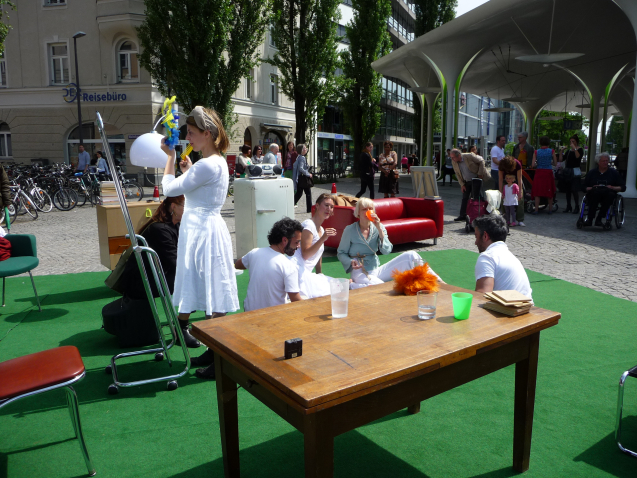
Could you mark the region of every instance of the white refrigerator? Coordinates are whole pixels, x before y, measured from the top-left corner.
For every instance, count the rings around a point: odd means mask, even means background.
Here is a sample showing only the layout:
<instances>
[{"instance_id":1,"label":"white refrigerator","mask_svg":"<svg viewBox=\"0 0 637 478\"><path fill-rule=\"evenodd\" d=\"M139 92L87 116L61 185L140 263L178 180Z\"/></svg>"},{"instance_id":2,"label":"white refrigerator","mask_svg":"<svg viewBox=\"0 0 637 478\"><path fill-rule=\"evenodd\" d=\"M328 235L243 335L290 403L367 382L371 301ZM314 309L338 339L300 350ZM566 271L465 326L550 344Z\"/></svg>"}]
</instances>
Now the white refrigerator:
<instances>
[{"instance_id":1,"label":"white refrigerator","mask_svg":"<svg viewBox=\"0 0 637 478\"><path fill-rule=\"evenodd\" d=\"M267 236L274 223L285 217L294 218L294 193L292 179L277 177L276 178L252 179L235 179L234 184L234 198L236 243L237 259L241 257L254 248L269 246Z\"/></svg>"}]
</instances>

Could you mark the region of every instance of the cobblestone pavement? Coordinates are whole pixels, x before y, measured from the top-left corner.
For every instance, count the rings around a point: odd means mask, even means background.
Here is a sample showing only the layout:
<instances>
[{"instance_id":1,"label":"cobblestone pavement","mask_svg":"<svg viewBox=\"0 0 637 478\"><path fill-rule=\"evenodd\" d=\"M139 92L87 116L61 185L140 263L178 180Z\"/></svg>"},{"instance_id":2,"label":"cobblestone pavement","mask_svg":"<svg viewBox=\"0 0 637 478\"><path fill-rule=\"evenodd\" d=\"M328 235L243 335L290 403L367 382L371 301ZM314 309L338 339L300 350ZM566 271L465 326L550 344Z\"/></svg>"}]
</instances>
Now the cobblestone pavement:
<instances>
[{"instance_id":1,"label":"cobblestone pavement","mask_svg":"<svg viewBox=\"0 0 637 478\"><path fill-rule=\"evenodd\" d=\"M637 301L637 235L637 199L626 199L626 225L620 230L603 231L595 227L579 230L575 228L576 215L561 213L565 205L564 195L560 193L557 200L561 210L550 216L544 212L536 216L527 215L525 219L526 227L512 228L506 244L527 268L622 298ZM20 216L12 228L13 233L31 233L37 235L40 266L32 272L37 275L57 274L107 270L100 264L97 232L96 209L88 205L65 212L54 210L47 214L41 214L35 222L27 216ZM473 234L464 233L464 223L452 222L459 210L461 195L457 182L451 187L439 184L439 191L445 202L445 226L444 235L435 247L431 240L396 246L393 251L400 252L407 250L430 251L459 248L476 251ZM234 242L235 220L232 198L228 198L222 212ZM336 184L340 193L356 194L361 184L358 179L342 179ZM405 174L400 180L400 196L412 196L411 178ZM295 217L301 221L310 216L303 211L305 197L301 198ZM332 188L330 183L313 188L313 198ZM325 254L335 256L335 250L327 249Z\"/></svg>"}]
</instances>

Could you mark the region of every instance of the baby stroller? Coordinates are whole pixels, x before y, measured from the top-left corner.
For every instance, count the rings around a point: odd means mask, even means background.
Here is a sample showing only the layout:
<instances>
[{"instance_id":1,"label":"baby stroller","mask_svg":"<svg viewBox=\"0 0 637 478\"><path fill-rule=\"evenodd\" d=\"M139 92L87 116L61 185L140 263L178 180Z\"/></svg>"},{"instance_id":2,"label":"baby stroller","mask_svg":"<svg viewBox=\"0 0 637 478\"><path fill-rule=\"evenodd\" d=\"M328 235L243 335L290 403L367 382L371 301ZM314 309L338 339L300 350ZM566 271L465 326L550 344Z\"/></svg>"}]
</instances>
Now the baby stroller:
<instances>
[{"instance_id":1,"label":"baby stroller","mask_svg":"<svg viewBox=\"0 0 637 478\"><path fill-rule=\"evenodd\" d=\"M524 207L526 212L531 213L535 212L535 203L532 194L533 180L535 173L535 169L522 170L522 179L524 187ZM540 200L539 210L545 209L548 205L548 198L542 197ZM557 200L557 187L553 200L553 212L557 212L559 208Z\"/></svg>"},{"instance_id":2,"label":"baby stroller","mask_svg":"<svg viewBox=\"0 0 637 478\"><path fill-rule=\"evenodd\" d=\"M487 202L484 197L482 189L483 183L482 179L477 178L473 178L471 183L472 187L471 196L468 201L467 205L466 216L465 231L468 233L473 231L474 229L471 224L477 218L487 214Z\"/></svg>"}]
</instances>

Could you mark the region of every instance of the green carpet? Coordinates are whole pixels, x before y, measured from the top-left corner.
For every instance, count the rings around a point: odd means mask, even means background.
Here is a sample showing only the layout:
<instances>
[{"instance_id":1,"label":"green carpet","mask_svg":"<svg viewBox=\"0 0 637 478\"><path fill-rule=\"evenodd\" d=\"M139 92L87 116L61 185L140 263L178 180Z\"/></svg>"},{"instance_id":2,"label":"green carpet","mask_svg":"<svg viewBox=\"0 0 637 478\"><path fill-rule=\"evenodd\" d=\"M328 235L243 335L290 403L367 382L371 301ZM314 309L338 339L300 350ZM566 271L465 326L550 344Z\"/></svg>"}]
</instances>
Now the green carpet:
<instances>
[{"instance_id":1,"label":"green carpet","mask_svg":"<svg viewBox=\"0 0 637 478\"><path fill-rule=\"evenodd\" d=\"M7 304L0 317L0 361L65 344L77 345L84 359L88 376L76 386L86 441L99 477L222 477L223 473L214 382L199 381L192 371L179 381L179 390L167 392L164 382L120 391L116 397L106 394L112 378L103 372L112 354L120 352L114 339L101 329L101 308L116 296L103 285L106 272L35 277L44 312L38 313L28 277L7 279ZM529 270L536 305L563 313L560 324L542 333L541 338L531 462L527 477L636 477L637 461L618 451L613 436L618 380L622 372L637 363L637 345L634 339L637 305ZM343 477L513 477L512 454L514 371L513 366L423 402L421 414L409 415L404 410L335 438L335 475ZM72 428L62 392L53 392L12 404L0 410L0 477L82 477L86 471ZM239 390L241 464L243 477L303 477L303 436L243 390ZM476 253L463 250L425 252L423 256L447 283L473 289ZM625 398L625 445L637 450L637 380L629 379ZM157 364L150 358L118 368L122 379L139 379L169 371L166 361ZM345 277L341 264L334 258L324 259L324 274ZM248 273L238 276L240 301L245 297ZM176 370L183 364L177 353Z\"/></svg>"}]
</instances>

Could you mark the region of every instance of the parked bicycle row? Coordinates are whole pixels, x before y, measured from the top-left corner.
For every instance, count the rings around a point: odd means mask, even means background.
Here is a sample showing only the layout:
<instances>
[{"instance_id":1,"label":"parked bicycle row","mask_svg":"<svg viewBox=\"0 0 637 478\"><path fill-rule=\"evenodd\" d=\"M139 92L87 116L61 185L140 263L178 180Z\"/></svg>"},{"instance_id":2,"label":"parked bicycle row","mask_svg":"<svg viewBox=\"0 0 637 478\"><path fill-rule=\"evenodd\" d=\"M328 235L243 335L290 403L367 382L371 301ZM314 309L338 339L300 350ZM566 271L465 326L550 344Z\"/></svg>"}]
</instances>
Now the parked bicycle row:
<instances>
[{"instance_id":1,"label":"parked bicycle row","mask_svg":"<svg viewBox=\"0 0 637 478\"><path fill-rule=\"evenodd\" d=\"M101 193L101 182L106 181L113 181L113 176L91 170L85 172L75 172L70 165L58 163L50 166L37 166L8 163L3 165L10 180L11 196L12 200L7 209L12 220L21 215L28 215L37 220L39 212L48 213L54 208L63 211L68 211L78 206L102 204ZM143 189L136 181L125 178L119 166L116 173L116 178L120 183L127 200L132 201L141 201L144 195ZM0 222L4 222L5 210L0 212Z\"/></svg>"}]
</instances>

